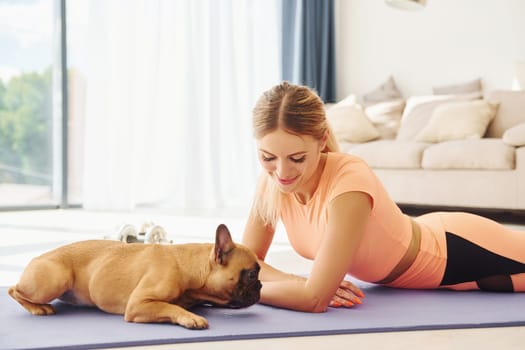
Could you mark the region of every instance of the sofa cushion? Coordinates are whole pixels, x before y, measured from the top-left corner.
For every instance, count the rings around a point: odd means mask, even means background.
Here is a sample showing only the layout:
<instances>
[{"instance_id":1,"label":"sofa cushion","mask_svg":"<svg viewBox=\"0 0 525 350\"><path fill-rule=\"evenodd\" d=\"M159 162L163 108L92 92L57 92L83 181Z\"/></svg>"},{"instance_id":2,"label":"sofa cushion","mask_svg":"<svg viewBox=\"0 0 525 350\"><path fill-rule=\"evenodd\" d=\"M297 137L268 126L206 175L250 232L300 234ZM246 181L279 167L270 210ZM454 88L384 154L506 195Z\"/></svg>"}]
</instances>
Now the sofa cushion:
<instances>
[{"instance_id":1,"label":"sofa cushion","mask_svg":"<svg viewBox=\"0 0 525 350\"><path fill-rule=\"evenodd\" d=\"M525 91L495 90L485 95L485 100L500 102L499 108L495 118L488 128L486 137L494 137L496 138L501 137L506 130L518 124L525 122Z\"/></svg>"},{"instance_id":2,"label":"sofa cushion","mask_svg":"<svg viewBox=\"0 0 525 350\"><path fill-rule=\"evenodd\" d=\"M469 140L457 140L444 142L433 145L425 149L422 159L422 169L475 169L498 170L505 170L514 169L515 165L515 148L507 145L500 139L473 139Z\"/></svg>"},{"instance_id":3,"label":"sofa cushion","mask_svg":"<svg viewBox=\"0 0 525 350\"><path fill-rule=\"evenodd\" d=\"M525 122L506 130L502 137L505 144L512 146L520 147L521 146L525 146Z\"/></svg>"},{"instance_id":4,"label":"sofa cushion","mask_svg":"<svg viewBox=\"0 0 525 350\"><path fill-rule=\"evenodd\" d=\"M444 104L455 101L466 101L479 99L483 96L478 92L474 93L455 95L430 95L414 96L407 99L401 120L400 127L396 139L401 140L414 140L417 134L423 129L430 119L435 108Z\"/></svg>"},{"instance_id":5,"label":"sofa cushion","mask_svg":"<svg viewBox=\"0 0 525 350\"><path fill-rule=\"evenodd\" d=\"M418 134L415 139L420 142L441 142L451 140L483 137L489 124L494 118L497 110L498 104L494 102L490 102L482 100L459 102L451 102L437 107L432 114L432 116L428 123Z\"/></svg>"},{"instance_id":6,"label":"sofa cushion","mask_svg":"<svg viewBox=\"0 0 525 350\"><path fill-rule=\"evenodd\" d=\"M387 140L379 140L358 145L349 149L348 152L357 156L365 160L371 167L378 168L393 168L402 169L421 168L421 162L423 151L431 144L409 141Z\"/></svg>"},{"instance_id":7,"label":"sofa cushion","mask_svg":"<svg viewBox=\"0 0 525 350\"><path fill-rule=\"evenodd\" d=\"M379 138L380 135L372 123L366 116L360 106L355 104L351 105L334 106L326 111L328 121L329 121L335 136L338 141L353 142L367 142Z\"/></svg>"},{"instance_id":8,"label":"sofa cushion","mask_svg":"<svg viewBox=\"0 0 525 350\"><path fill-rule=\"evenodd\" d=\"M461 94L475 92L481 92L482 90L481 79L480 78L464 82L445 85L441 86L437 86L433 87L433 93L441 95L446 94Z\"/></svg>"}]
</instances>

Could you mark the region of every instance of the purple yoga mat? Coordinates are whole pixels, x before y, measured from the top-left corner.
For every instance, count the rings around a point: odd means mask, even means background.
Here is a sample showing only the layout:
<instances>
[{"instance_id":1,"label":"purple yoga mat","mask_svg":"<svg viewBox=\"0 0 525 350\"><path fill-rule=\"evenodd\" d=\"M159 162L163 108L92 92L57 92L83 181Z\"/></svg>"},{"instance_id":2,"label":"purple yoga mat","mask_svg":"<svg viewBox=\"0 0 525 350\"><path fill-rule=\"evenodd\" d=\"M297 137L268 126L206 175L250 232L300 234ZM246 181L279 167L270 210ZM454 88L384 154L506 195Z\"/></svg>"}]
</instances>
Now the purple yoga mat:
<instances>
[{"instance_id":1,"label":"purple yoga mat","mask_svg":"<svg viewBox=\"0 0 525 350\"><path fill-rule=\"evenodd\" d=\"M109 347L154 345L227 340L362 333L394 331L512 326L525 325L525 293L505 294L501 293L403 290L358 283L366 295L363 304L350 309L329 309L326 313L316 314L297 312L260 305L238 310L205 307L194 310L207 318L211 327L206 330L189 330L170 324L141 324L125 322L122 316L108 314L96 309L76 307L61 303L56 304L58 314L51 316L32 316L7 295L6 288L0 288L0 349L92 349Z\"/></svg>"}]
</instances>

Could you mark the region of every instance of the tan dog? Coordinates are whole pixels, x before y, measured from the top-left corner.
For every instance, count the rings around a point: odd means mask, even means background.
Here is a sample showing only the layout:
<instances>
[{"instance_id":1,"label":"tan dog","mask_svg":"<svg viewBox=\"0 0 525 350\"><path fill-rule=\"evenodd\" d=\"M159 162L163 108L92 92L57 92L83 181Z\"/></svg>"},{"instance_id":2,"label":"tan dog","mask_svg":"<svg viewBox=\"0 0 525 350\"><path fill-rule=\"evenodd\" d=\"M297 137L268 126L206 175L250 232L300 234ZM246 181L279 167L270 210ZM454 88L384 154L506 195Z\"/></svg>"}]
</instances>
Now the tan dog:
<instances>
[{"instance_id":1,"label":"tan dog","mask_svg":"<svg viewBox=\"0 0 525 350\"><path fill-rule=\"evenodd\" d=\"M206 304L235 308L247 307L259 301L261 284L258 278L259 267L255 254L246 247L234 243L226 226L222 224L217 227L215 244L197 243L170 245L148 244L129 244L116 241L102 240L84 241L63 246L37 257L29 263L16 286L9 288L9 294L33 315L50 315L56 313L50 302L57 299L70 303L95 306L109 313L122 314L127 322L169 322L193 329L208 328L206 319L187 310L191 305Z\"/></svg>"}]
</instances>

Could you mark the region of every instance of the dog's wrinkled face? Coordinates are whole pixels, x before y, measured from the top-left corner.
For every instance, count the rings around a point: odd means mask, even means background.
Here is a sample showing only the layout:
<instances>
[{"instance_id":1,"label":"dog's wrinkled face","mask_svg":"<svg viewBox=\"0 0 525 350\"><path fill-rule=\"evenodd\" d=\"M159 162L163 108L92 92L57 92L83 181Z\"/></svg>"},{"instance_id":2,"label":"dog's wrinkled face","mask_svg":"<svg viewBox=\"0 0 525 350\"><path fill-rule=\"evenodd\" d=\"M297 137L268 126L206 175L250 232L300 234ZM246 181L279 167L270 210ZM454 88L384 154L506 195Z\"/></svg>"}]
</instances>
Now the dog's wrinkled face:
<instances>
[{"instance_id":1,"label":"dog's wrinkled face","mask_svg":"<svg viewBox=\"0 0 525 350\"><path fill-rule=\"evenodd\" d=\"M238 281L235 288L232 293L231 300L225 305L232 308L240 308L252 305L259 301L262 285L258 277L260 266L256 262L252 268L241 270Z\"/></svg>"},{"instance_id":2,"label":"dog's wrinkled face","mask_svg":"<svg viewBox=\"0 0 525 350\"><path fill-rule=\"evenodd\" d=\"M237 244L234 248L228 251L227 256L223 255L220 264L216 260L212 262L212 271L209 275L205 285L200 291L199 299L204 300L216 306L235 308L241 308L250 306L258 302L260 297L260 292L262 285L258 277L260 268L255 255L247 248Z\"/></svg>"},{"instance_id":3,"label":"dog's wrinkled face","mask_svg":"<svg viewBox=\"0 0 525 350\"><path fill-rule=\"evenodd\" d=\"M234 243L228 230L225 225L218 225L216 237L216 242L210 256L210 271L206 279L204 286L198 290L187 291L186 296L193 300L194 304L210 303L211 305L233 308L241 308L250 306L258 302L260 298L260 292L262 285L259 279L259 272L260 268L255 254L245 246Z\"/></svg>"}]
</instances>

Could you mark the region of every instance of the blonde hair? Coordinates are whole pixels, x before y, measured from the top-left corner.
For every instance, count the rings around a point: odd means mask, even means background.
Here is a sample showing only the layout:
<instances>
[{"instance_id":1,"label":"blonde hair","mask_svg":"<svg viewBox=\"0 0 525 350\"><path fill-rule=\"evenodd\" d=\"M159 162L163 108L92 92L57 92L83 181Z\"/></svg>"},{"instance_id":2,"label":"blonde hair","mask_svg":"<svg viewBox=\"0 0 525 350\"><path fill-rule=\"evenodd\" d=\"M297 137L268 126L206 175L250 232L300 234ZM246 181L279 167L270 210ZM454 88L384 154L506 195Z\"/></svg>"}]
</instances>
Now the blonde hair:
<instances>
[{"instance_id":1,"label":"blonde hair","mask_svg":"<svg viewBox=\"0 0 525 350\"><path fill-rule=\"evenodd\" d=\"M321 152L339 152L339 146L327 120L323 101L314 90L305 86L291 84L285 81L264 92L255 105L253 112L253 130L255 139L259 139L280 128L287 132L297 135L308 135L320 141L328 133L327 145ZM274 227L278 223L282 194L279 189L268 173L263 172L259 179L253 208L265 223Z\"/></svg>"}]
</instances>

